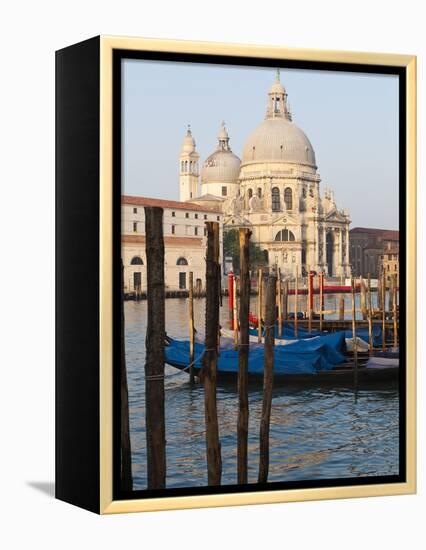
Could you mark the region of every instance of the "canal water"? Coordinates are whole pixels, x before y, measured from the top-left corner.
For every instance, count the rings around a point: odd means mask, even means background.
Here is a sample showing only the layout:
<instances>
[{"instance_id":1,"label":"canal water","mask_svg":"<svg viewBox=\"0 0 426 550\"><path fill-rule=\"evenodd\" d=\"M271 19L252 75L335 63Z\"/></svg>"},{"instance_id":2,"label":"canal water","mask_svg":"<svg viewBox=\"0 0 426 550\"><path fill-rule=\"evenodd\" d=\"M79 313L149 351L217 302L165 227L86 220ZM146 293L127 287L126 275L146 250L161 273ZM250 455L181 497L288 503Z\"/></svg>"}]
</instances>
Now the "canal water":
<instances>
[{"instance_id":1,"label":"canal water","mask_svg":"<svg viewBox=\"0 0 426 550\"><path fill-rule=\"evenodd\" d=\"M358 390L357 400L352 389L324 388L296 389L279 387L274 390L271 419L269 481L317 480L321 479L385 475L397 475L399 467L398 394L397 390ZM205 449L204 399L203 388L199 383L192 387L188 384L188 375L166 365L165 397L166 401L167 488L207 486ZM134 490L146 489L145 391L144 378L145 340L147 301L126 301L125 306L126 360L128 373ZM236 484L236 447L237 401L236 385L218 385L217 396L223 469L222 484ZM249 425L249 483L256 483L259 457L259 431L262 401L262 386L250 386L249 393L250 418ZM166 330L171 337L188 338L188 305L186 299L167 299L166 304ZM203 334L205 299L197 299L194 304L195 326ZM224 325L228 315L225 300L221 315ZM325 306L332 308L335 299L328 295ZM250 309L255 312L255 297Z\"/></svg>"}]
</instances>

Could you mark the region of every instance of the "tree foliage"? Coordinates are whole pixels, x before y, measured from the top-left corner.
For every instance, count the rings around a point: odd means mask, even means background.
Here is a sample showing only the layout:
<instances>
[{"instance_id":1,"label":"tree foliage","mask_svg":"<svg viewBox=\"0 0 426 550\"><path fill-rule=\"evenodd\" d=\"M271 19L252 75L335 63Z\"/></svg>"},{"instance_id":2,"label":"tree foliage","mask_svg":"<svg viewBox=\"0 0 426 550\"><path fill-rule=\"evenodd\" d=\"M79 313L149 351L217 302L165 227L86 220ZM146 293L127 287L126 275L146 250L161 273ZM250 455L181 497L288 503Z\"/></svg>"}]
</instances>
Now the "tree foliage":
<instances>
[{"instance_id":1,"label":"tree foliage","mask_svg":"<svg viewBox=\"0 0 426 550\"><path fill-rule=\"evenodd\" d=\"M239 231L236 229L224 230L223 237L223 257L232 257L233 269L233 273L239 273L240 256L239 239ZM267 265L267 255L266 251L261 249L257 244L250 240L249 252L250 262L250 268L258 267Z\"/></svg>"}]
</instances>

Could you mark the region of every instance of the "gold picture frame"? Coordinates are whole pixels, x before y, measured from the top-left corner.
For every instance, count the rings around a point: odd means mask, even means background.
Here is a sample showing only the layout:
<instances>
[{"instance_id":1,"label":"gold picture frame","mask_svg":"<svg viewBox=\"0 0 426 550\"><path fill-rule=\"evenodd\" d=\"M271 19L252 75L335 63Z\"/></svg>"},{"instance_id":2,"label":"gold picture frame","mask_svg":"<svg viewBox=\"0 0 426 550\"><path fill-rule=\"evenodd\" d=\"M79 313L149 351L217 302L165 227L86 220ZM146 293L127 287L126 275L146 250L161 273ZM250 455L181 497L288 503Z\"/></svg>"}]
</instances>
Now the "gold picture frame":
<instances>
[{"instance_id":1,"label":"gold picture frame","mask_svg":"<svg viewBox=\"0 0 426 550\"><path fill-rule=\"evenodd\" d=\"M408 55L301 49L271 46L263 46L106 36L100 36L99 44L99 269L99 435L99 513L104 514L271 503L408 494L416 492L416 56ZM406 76L406 191L407 249L406 278L408 290L406 296L406 415L406 481L401 483L359 485L220 494L193 496L174 496L157 498L113 500L113 307L112 303L113 283L112 255L113 229L113 119L112 115L113 95L113 55L115 50L155 52L170 52L178 54L200 54L209 56L227 56L330 63L392 66L404 69ZM71 497L58 497L72 502Z\"/></svg>"}]
</instances>

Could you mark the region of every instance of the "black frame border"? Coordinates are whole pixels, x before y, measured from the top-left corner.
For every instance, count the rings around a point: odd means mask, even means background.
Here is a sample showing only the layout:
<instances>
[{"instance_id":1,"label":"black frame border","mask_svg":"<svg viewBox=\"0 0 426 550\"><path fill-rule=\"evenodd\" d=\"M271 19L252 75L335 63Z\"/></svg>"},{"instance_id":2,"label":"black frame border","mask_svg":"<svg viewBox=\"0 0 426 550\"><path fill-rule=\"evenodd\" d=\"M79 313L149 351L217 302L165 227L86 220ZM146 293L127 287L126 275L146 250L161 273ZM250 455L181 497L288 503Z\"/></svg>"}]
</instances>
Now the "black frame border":
<instances>
[{"instance_id":1,"label":"black frame border","mask_svg":"<svg viewBox=\"0 0 426 550\"><path fill-rule=\"evenodd\" d=\"M407 235L407 157L406 153L407 133L407 67L319 61L311 61L265 58L135 50L113 49L113 110L112 114L113 126L113 187L113 496L113 500L144 499L168 497L245 493L268 491L359 486L364 485L401 483L407 481L406 430L407 411L406 394L406 359L399 374L399 474L394 476L370 476L355 478L334 478L330 479L271 482L264 484L231 485L178 488L157 490L135 490L127 493L120 488L120 347L121 257L121 153L122 141L121 137L122 85L122 61L126 59L135 59L143 61L161 61L275 68L392 75L398 76L399 80L399 225L400 243L406 243ZM407 291L406 270L407 263L406 246L400 246L400 337L400 356L406 358L406 320L407 306L406 295Z\"/></svg>"}]
</instances>

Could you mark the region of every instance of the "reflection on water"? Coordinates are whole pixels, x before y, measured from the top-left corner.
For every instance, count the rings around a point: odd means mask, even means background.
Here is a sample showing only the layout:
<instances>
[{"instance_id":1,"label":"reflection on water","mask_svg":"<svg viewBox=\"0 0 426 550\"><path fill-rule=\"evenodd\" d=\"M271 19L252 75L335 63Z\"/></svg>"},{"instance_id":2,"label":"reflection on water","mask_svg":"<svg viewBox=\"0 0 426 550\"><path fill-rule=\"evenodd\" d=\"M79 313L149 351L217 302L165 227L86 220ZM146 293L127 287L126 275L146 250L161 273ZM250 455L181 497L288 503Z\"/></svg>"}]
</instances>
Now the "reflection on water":
<instances>
[{"instance_id":1,"label":"reflection on water","mask_svg":"<svg viewBox=\"0 0 426 550\"><path fill-rule=\"evenodd\" d=\"M269 481L288 481L327 478L398 474L398 392L394 390L359 391L357 402L351 389L325 389L321 388L297 389L278 387L274 392L271 417ZM167 487L206 486L207 482L205 452L205 433L203 387L198 384L192 387L188 384L188 375L184 373L167 378L178 371L166 365L166 428L167 450ZM134 489L146 489L146 459L144 373L146 310L146 302L125 302L126 336L126 355L128 372ZM236 451L237 395L235 385L220 385L218 389L218 410L223 468L222 483L236 484ZM260 419L262 402L262 386L250 386L249 402L250 410L249 441L249 483L257 482ZM188 332L186 299L168 299L166 303L166 327L169 335L186 339ZM204 334L204 299L194 301L195 326ZM223 319L227 318L226 301L220 313Z\"/></svg>"}]
</instances>

